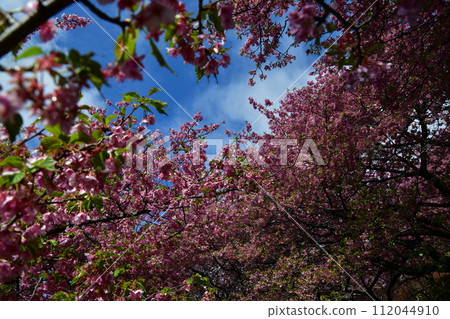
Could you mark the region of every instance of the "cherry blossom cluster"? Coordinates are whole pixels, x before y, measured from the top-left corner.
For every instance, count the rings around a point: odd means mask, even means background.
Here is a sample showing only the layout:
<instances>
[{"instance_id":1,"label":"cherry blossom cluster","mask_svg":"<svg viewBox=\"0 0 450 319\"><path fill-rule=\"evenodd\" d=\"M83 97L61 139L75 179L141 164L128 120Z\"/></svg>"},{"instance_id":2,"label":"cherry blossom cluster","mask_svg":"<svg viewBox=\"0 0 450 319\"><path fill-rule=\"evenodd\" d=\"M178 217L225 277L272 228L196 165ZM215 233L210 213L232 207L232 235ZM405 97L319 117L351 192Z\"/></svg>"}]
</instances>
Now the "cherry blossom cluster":
<instances>
[{"instance_id":1,"label":"cherry blossom cluster","mask_svg":"<svg viewBox=\"0 0 450 319\"><path fill-rule=\"evenodd\" d=\"M44 84L39 82L34 76L28 76L20 72L14 72L12 83L15 86L16 90L2 97L3 120L9 119L21 109L23 105L27 104L33 115L39 115L44 125L60 125L61 129L66 132L70 131L74 119L78 112L78 102L82 85L86 85L86 83L76 81L74 77L67 82L65 86L56 87L53 92L45 92L44 88ZM36 71L53 73L62 66L61 62L61 56L55 53L37 59Z\"/></svg>"},{"instance_id":2,"label":"cherry blossom cluster","mask_svg":"<svg viewBox=\"0 0 450 319\"><path fill-rule=\"evenodd\" d=\"M15 93L0 93L0 122L11 121L12 121L13 115L20 111L22 107L22 103L18 97Z\"/></svg>"},{"instance_id":3,"label":"cherry blossom cluster","mask_svg":"<svg viewBox=\"0 0 450 319\"><path fill-rule=\"evenodd\" d=\"M400 17L406 22L410 24L412 26L416 26L417 23L419 18L419 10L422 8L426 1L424 0L400 0L399 2L398 15Z\"/></svg>"},{"instance_id":4,"label":"cherry blossom cluster","mask_svg":"<svg viewBox=\"0 0 450 319\"><path fill-rule=\"evenodd\" d=\"M38 34L42 42L47 42L53 39L57 31L57 28L67 31L79 27L83 28L92 22L89 18L80 17L75 14L71 14L67 15L63 13L60 19L55 17L55 21L51 20L52 19L48 20L37 29ZM24 43L31 39L29 35L23 42Z\"/></svg>"},{"instance_id":5,"label":"cherry blossom cluster","mask_svg":"<svg viewBox=\"0 0 450 319\"><path fill-rule=\"evenodd\" d=\"M77 27L81 27L83 28L92 23L92 20L88 18L80 17L76 14L72 14L66 15L64 12L61 16L61 20L58 18L55 19L55 23L57 27L66 31L72 29L76 29Z\"/></svg>"},{"instance_id":6,"label":"cherry blossom cluster","mask_svg":"<svg viewBox=\"0 0 450 319\"><path fill-rule=\"evenodd\" d=\"M202 114L195 114L192 120L164 133L155 127L155 116L146 110L144 119L136 116L139 105L126 97L114 105L108 100L105 107L78 106L81 90L93 84L100 88L105 76L121 79L142 79L140 68L143 57L133 52L134 59L120 59L103 70L97 62L75 50L40 54L31 66L6 69L12 79L10 91L0 92L0 120L7 124L0 127L0 300L342 300L444 298L448 290L444 278L448 272L449 217L448 212L448 141L450 137L447 84L448 18L447 1L358 1L336 0L330 8L313 1L223 1L203 6L204 13L192 18L180 2L163 1L118 0L118 7L133 16L130 28L141 27L152 41L169 31L170 55L180 55L205 75L216 75L219 67L230 63L224 49L225 30L233 28L247 39L242 53L255 60L259 71L286 64L293 59L280 50L282 34L302 42L316 37L310 53L330 49L314 66L314 79L288 93L274 111L270 99L260 103L251 98L249 103L269 119L270 132L258 135L249 124L211 160L207 159L208 136L218 129L219 124L202 125ZM40 117L38 123L25 128L15 121L24 107ZM362 20L334 43L338 35L373 3ZM47 22L41 28L43 40L52 38L56 26ZM55 88L49 91L39 77L45 71L55 83ZM314 159L303 165L289 165L305 154ZM314 141L321 154L304 147L306 139ZM269 61L272 56L283 57L279 65ZM151 163L152 170L142 170L140 163ZM245 140L258 144L258 148L245 146ZM411 283L420 289L407 290ZM114 1L98 0L101 5Z\"/></svg>"},{"instance_id":7,"label":"cherry blossom cluster","mask_svg":"<svg viewBox=\"0 0 450 319\"><path fill-rule=\"evenodd\" d=\"M290 34L294 36L296 42L302 42L308 39L316 38L317 32L315 25L315 19L316 15L315 11L315 7L311 5L304 5L299 12L297 8L288 15L290 26Z\"/></svg>"},{"instance_id":8,"label":"cherry blossom cluster","mask_svg":"<svg viewBox=\"0 0 450 319\"><path fill-rule=\"evenodd\" d=\"M39 27L38 32L40 38L42 42L47 42L53 39L54 35L56 34L57 28L55 24L52 20L48 20L48 21Z\"/></svg>"},{"instance_id":9,"label":"cherry blossom cluster","mask_svg":"<svg viewBox=\"0 0 450 319\"><path fill-rule=\"evenodd\" d=\"M141 56L135 56L132 58L128 59L122 64L118 63L117 61L107 65L103 72L104 76L113 78L122 83L126 79L141 80L143 79L142 74L143 69L143 65L142 61L145 56L143 55Z\"/></svg>"},{"instance_id":10,"label":"cherry blossom cluster","mask_svg":"<svg viewBox=\"0 0 450 319\"><path fill-rule=\"evenodd\" d=\"M174 57L181 55L186 63L196 65L202 73L207 76L214 75L219 73L219 67L227 67L230 62L230 58L223 48L225 41L224 33L217 31L210 21L204 27L201 20L190 18L184 5L175 1L165 1L153 0L150 4L145 6L136 16L136 27L144 27L148 32L148 37L158 40L163 31L160 26L168 27L175 24L175 31L173 35L169 40L168 54ZM233 8L230 4L223 4L218 9L213 6L211 10L218 10L216 13L220 20L221 25L225 30L234 28L234 22L232 18Z\"/></svg>"}]
</instances>

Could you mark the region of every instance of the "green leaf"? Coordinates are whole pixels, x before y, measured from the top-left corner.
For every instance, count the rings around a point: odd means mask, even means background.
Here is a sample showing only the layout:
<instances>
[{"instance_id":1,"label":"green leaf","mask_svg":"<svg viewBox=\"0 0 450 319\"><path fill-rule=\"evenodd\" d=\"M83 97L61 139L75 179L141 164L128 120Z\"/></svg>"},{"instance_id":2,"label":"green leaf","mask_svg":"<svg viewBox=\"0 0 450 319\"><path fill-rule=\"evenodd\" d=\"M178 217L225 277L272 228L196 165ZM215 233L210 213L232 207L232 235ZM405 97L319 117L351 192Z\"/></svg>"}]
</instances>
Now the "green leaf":
<instances>
[{"instance_id":1,"label":"green leaf","mask_svg":"<svg viewBox=\"0 0 450 319\"><path fill-rule=\"evenodd\" d=\"M9 186L18 183L25 177L26 173L27 167L24 167L21 171L17 172L15 172L12 174L6 174L0 175L0 186L4 185Z\"/></svg>"},{"instance_id":2,"label":"green leaf","mask_svg":"<svg viewBox=\"0 0 450 319\"><path fill-rule=\"evenodd\" d=\"M47 158L43 159L37 161L33 163L33 167L36 167L45 169L51 171L55 171L55 165L56 163L54 159L50 157L45 157Z\"/></svg>"},{"instance_id":3,"label":"green leaf","mask_svg":"<svg viewBox=\"0 0 450 319\"><path fill-rule=\"evenodd\" d=\"M46 126L45 129L49 132L53 134L54 136L58 137L62 135L63 133L61 129L59 124L58 124L54 126Z\"/></svg>"},{"instance_id":4,"label":"green leaf","mask_svg":"<svg viewBox=\"0 0 450 319\"><path fill-rule=\"evenodd\" d=\"M140 97L138 100L139 103L148 104L154 99L152 99L144 97Z\"/></svg>"},{"instance_id":5,"label":"green leaf","mask_svg":"<svg viewBox=\"0 0 450 319\"><path fill-rule=\"evenodd\" d=\"M77 50L73 49L72 48L69 52L69 53L68 57L70 61L77 66L79 63L80 57L81 57L79 52Z\"/></svg>"},{"instance_id":6,"label":"green leaf","mask_svg":"<svg viewBox=\"0 0 450 319\"><path fill-rule=\"evenodd\" d=\"M128 29L130 30L128 38L126 42L127 50L128 48L128 53L131 55L133 55L135 51L136 42L138 38L139 33L139 29L133 28L132 29Z\"/></svg>"},{"instance_id":7,"label":"green leaf","mask_svg":"<svg viewBox=\"0 0 450 319\"><path fill-rule=\"evenodd\" d=\"M89 78L94 85L98 90L100 90L102 85L105 84L107 84L103 76L98 76L97 74L91 73L89 74ZM107 86L109 86L108 84Z\"/></svg>"},{"instance_id":8,"label":"green leaf","mask_svg":"<svg viewBox=\"0 0 450 319\"><path fill-rule=\"evenodd\" d=\"M42 146L46 149L50 150L58 147L61 146L62 142L59 138L52 136L46 136L41 139L41 146Z\"/></svg>"},{"instance_id":9,"label":"green leaf","mask_svg":"<svg viewBox=\"0 0 450 319\"><path fill-rule=\"evenodd\" d=\"M38 275L40 276L39 277L43 279L43 280L47 280L48 278L48 274L46 273L42 273ZM50 242L54 242L53 241L57 243L56 240L50 240Z\"/></svg>"},{"instance_id":10,"label":"green leaf","mask_svg":"<svg viewBox=\"0 0 450 319\"><path fill-rule=\"evenodd\" d=\"M12 177L11 179L10 184L14 184L18 183L24 178L26 174L25 170L20 171L10 176Z\"/></svg>"},{"instance_id":11,"label":"green leaf","mask_svg":"<svg viewBox=\"0 0 450 319\"><path fill-rule=\"evenodd\" d=\"M161 89L153 87L153 88L150 89L148 95L150 96L157 92L161 91Z\"/></svg>"},{"instance_id":12,"label":"green leaf","mask_svg":"<svg viewBox=\"0 0 450 319\"><path fill-rule=\"evenodd\" d=\"M76 210L78 211L80 210L79 206L79 202L69 202L68 204L67 202L66 208L69 213L71 213Z\"/></svg>"},{"instance_id":13,"label":"green leaf","mask_svg":"<svg viewBox=\"0 0 450 319\"><path fill-rule=\"evenodd\" d=\"M151 48L151 53L157 60L160 66L165 67L172 73L175 75L177 74L172 70L163 57L161 53L152 39L149 40Z\"/></svg>"},{"instance_id":14,"label":"green leaf","mask_svg":"<svg viewBox=\"0 0 450 319\"><path fill-rule=\"evenodd\" d=\"M47 241L54 247L57 247L58 245L58 241L54 240L55 239L51 239Z\"/></svg>"},{"instance_id":15,"label":"green leaf","mask_svg":"<svg viewBox=\"0 0 450 319\"><path fill-rule=\"evenodd\" d=\"M84 124L89 125L90 123L89 119L90 120L89 116L83 113L80 113L77 115L80 121Z\"/></svg>"},{"instance_id":16,"label":"green leaf","mask_svg":"<svg viewBox=\"0 0 450 319\"><path fill-rule=\"evenodd\" d=\"M89 211L93 208L93 204L91 198L87 198L89 199L84 200L82 206L83 204L83 209Z\"/></svg>"},{"instance_id":17,"label":"green leaf","mask_svg":"<svg viewBox=\"0 0 450 319\"><path fill-rule=\"evenodd\" d=\"M103 138L104 134L105 133L101 130L96 130L92 133L92 137L93 137L95 141L98 141Z\"/></svg>"},{"instance_id":18,"label":"green leaf","mask_svg":"<svg viewBox=\"0 0 450 319\"><path fill-rule=\"evenodd\" d=\"M115 58L119 61L121 61L124 55L125 45L123 39L124 35L125 34L121 33L116 40L116 45L115 43L114 50ZM122 49L121 47L122 45Z\"/></svg>"},{"instance_id":19,"label":"green leaf","mask_svg":"<svg viewBox=\"0 0 450 319\"><path fill-rule=\"evenodd\" d=\"M83 209L90 211L95 208L98 210L96 211L100 211L103 209L104 205L102 199L98 197L92 197L83 201Z\"/></svg>"},{"instance_id":20,"label":"green leaf","mask_svg":"<svg viewBox=\"0 0 450 319\"><path fill-rule=\"evenodd\" d=\"M89 78L94 85L99 91L104 83L107 86L109 86L107 82L101 69L101 65L97 62L85 56L82 57L86 57L86 58L82 60L85 66L85 70Z\"/></svg>"},{"instance_id":21,"label":"green leaf","mask_svg":"<svg viewBox=\"0 0 450 319\"><path fill-rule=\"evenodd\" d=\"M51 298L51 300L60 301L75 301L76 299L73 293L71 294L68 293L63 291L57 291ZM72 283L74 283L73 280ZM78 279L77 280L78 282Z\"/></svg>"},{"instance_id":22,"label":"green leaf","mask_svg":"<svg viewBox=\"0 0 450 319\"><path fill-rule=\"evenodd\" d=\"M166 111L165 113L165 109L167 105L167 104L168 103L157 100L152 100L152 98L150 102L149 102L159 113L167 115Z\"/></svg>"},{"instance_id":23,"label":"green leaf","mask_svg":"<svg viewBox=\"0 0 450 319\"><path fill-rule=\"evenodd\" d=\"M17 156L13 155L15 156L10 156L4 159L0 162L0 166L10 166L14 168L19 168L23 166L23 160L21 157Z\"/></svg>"},{"instance_id":24,"label":"green leaf","mask_svg":"<svg viewBox=\"0 0 450 319\"><path fill-rule=\"evenodd\" d=\"M141 103L139 106L141 108L149 112L150 112L150 109L144 104L149 104L153 107L160 113L167 115L167 114L165 111L166 108L168 104L165 102L157 100L144 97L142 97L137 101Z\"/></svg>"},{"instance_id":25,"label":"green leaf","mask_svg":"<svg viewBox=\"0 0 450 319\"><path fill-rule=\"evenodd\" d=\"M82 56L77 50L72 49L69 53L68 58L74 68L74 70L78 80L83 81L87 79L91 80L95 87L99 90L103 84L108 85L105 79L101 69L101 65L97 62L91 59L94 54L91 52Z\"/></svg>"},{"instance_id":26,"label":"green leaf","mask_svg":"<svg viewBox=\"0 0 450 319\"><path fill-rule=\"evenodd\" d=\"M16 113L13 118L12 122L8 120L4 122L4 124L8 132L10 140L13 143L15 140L20 131L21 127L23 123L23 120L20 114Z\"/></svg>"},{"instance_id":27,"label":"green leaf","mask_svg":"<svg viewBox=\"0 0 450 319\"><path fill-rule=\"evenodd\" d=\"M84 272L82 272L80 273L72 279L71 283L72 285L77 283L79 280L80 279L84 276Z\"/></svg>"},{"instance_id":28,"label":"green leaf","mask_svg":"<svg viewBox=\"0 0 450 319\"><path fill-rule=\"evenodd\" d=\"M29 48L23 52L18 56L14 59L17 61L17 60L29 57L40 54L42 54L45 52L39 47L35 46Z\"/></svg>"},{"instance_id":29,"label":"green leaf","mask_svg":"<svg viewBox=\"0 0 450 319\"><path fill-rule=\"evenodd\" d=\"M342 69L343 66L348 65L354 66L356 62L355 56L351 55L347 58L343 57L338 61L338 68L341 69Z\"/></svg>"},{"instance_id":30,"label":"green leaf","mask_svg":"<svg viewBox=\"0 0 450 319\"><path fill-rule=\"evenodd\" d=\"M101 152L95 153L92 157L91 161L96 171L102 171L105 167L104 165L105 161L109 156L109 155L106 150Z\"/></svg>"},{"instance_id":31,"label":"green leaf","mask_svg":"<svg viewBox=\"0 0 450 319\"><path fill-rule=\"evenodd\" d=\"M10 180L10 176L8 175L0 175L0 186L2 186L6 184L7 186Z\"/></svg>"},{"instance_id":32,"label":"green leaf","mask_svg":"<svg viewBox=\"0 0 450 319\"><path fill-rule=\"evenodd\" d=\"M197 78L197 82L201 81L200 80L204 75L204 70L198 66L195 66L195 73Z\"/></svg>"},{"instance_id":33,"label":"green leaf","mask_svg":"<svg viewBox=\"0 0 450 319\"><path fill-rule=\"evenodd\" d=\"M133 101L133 99L138 99L140 98L139 94L138 94L135 92L127 92L129 93L122 94L123 100L127 102L132 103Z\"/></svg>"},{"instance_id":34,"label":"green leaf","mask_svg":"<svg viewBox=\"0 0 450 319\"><path fill-rule=\"evenodd\" d=\"M334 23L330 22L326 24L327 31L330 32L330 33L335 31L336 27Z\"/></svg>"},{"instance_id":35,"label":"green leaf","mask_svg":"<svg viewBox=\"0 0 450 319\"><path fill-rule=\"evenodd\" d=\"M219 16L218 15L218 10L211 10L209 13L209 18L213 23L215 28L218 32L223 34L225 30L224 29L221 23L221 20Z\"/></svg>"},{"instance_id":36,"label":"green leaf","mask_svg":"<svg viewBox=\"0 0 450 319\"><path fill-rule=\"evenodd\" d=\"M176 34L177 28L175 23L172 23L166 27L166 31L164 35L164 42L170 42ZM179 21L178 19L177 22Z\"/></svg>"},{"instance_id":37,"label":"green leaf","mask_svg":"<svg viewBox=\"0 0 450 319\"><path fill-rule=\"evenodd\" d=\"M122 273L126 271L125 270L123 267L119 267L121 268L117 268L114 272L113 274L115 279L117 277Z\"/></svg>"},{"instance_id":38,"label":"green leaf","mask_svg":"<svg viewBox=\"0 0 450 319\"><path fill-rule=\"evenodd\" d=\"M83 208L86 210L90 211L95 208L97 211L101 211L104 207L104 205L102 199L98 197L93 197L89 198L84 201L83 202Z\"/></svg>"},{"instance_id":39,"label":"green leaf","mask_svg":"<svg viewBox=\"0 0 450 319\"><path fill-rule=\"evenodd\" d=\"M69 143L74 143L76 144L81 142L82 143L90 143L91 141L91 137L87 134L81 131L77 131L79 132L76 132L72 135L70 137Z\"/></svg>"},{"instance_id":40,"label":"green leaf","mask_svg":"<svg viewBox=\"0 0 450 319\"><path fill-rule=\"evenodd\" d=\"M107 125L114 119L120 116L116 114L112 114L110 115L106 118L105 123Z\"/></svg>"},{"instance_id":41,"label":"green leaf","mask_svg":"<svg viewBox=\"0 0 450 319\"><path fill-rule=\"evenodd\" d=\"M104 117L97 113L94 113L93 116L93 118L100 122L104 123L105 119Z\"/></svg>"},{"instance_id":42,"label":"green leaf","mask_svg":"<svg viewBox=\"0 0 450 319\"><path fill-rule=\"evenodd\" d=\"M377 51L385 45L381 43L374 43L376 44L371 45L369 49L368 49L366 54L368 55L374 53L376 51Z\"/></svg>"},{"instance_id":43,"label":"green leaf","mask_svg":"<svg viewBox=\"0 0 450 319\"><path fill-rule=\"evenodd\" d=\"M148 112L151 112L147 105L143 103L140 103L138 106L138 107L143 109L144 110Z\"/></svg>"},{"instance_id":44,"label":"green leaf","mask_svg":"<svg viewBox=\"0 0 450 319\"><path fill-rule=\"evenodd\" d=\"M60 197L64 195L64 193L60 191L54 191L49 195L52 197Z\"/></svg>"},{"instance_id":45,"label":"green leaf","mask_svg":"<svg viewBox=\"0 0 450 319\"><path fill-rule=\"evenodd\" d=\"M139 34L139 30L134 28L128 28L126 31L118 36L114 49L115 56L118 61L122 61L130 59L133 55L135 51L136 42Z\"/></svg>"}]
</instances>

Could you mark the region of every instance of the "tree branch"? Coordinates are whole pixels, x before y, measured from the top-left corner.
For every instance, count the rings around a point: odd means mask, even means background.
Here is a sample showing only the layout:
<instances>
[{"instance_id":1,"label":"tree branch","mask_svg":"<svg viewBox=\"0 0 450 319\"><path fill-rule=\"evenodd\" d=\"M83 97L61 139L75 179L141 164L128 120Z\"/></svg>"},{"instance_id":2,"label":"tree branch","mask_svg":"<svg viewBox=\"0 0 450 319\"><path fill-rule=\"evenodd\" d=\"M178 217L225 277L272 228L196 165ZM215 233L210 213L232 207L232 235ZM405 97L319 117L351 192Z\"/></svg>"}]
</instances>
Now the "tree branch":
<instances>
[{"instance_id":1,"label":"tree branch","mask_svg":"<svg viewBox=\"0 0 450 319\"><path fill-rule=\"evenodd\" d=\"M53 16L74 2L74 0L50 0L45 2L41 2L37 9L23 20L13 24L0 34L0 57L4 56L12 50L20 41L33 32L41 25ZM130 25L130 22L120 20L120 18L112 18L93 5L89 0L78 0L92 11L95 15L104 20L117 25L121 27L122 29Z\"/></svg>"},{"instance_id":2,"label":"tree branch","mask_svg":"<svg viewBox=\"0 0 450 319\"><path fill-rule=\"evenodd\" d=\"M22 40L50 18L66 7L72 4L73 0L51 0L44 3L41 2L37 9L22 21L7 28L4 32L0 34L0 57L2 57L8 53Z\"/></svg>"},{"instance_id":3,"label":"tree branch","mask_svg":"<svg viewBox=\"0 0 450 319\"><path fill-rule=\"evenodd\" d=\"M2 18L6 20L9 25L15 24L18 21L14 19L15 18L11 16L10 13L0 8L0 18Z\"/></svg>"},{"instance_id":4,"label":"tree branch","mask_svg":"<svg viewBox=\"0 0 450 319\"><path fill-rule=\"evenodd\" d=\"M317 3L324 8L327 12L331 13L343 24L345 28L349 28L351 25L346 19L342 17L342 15L329 5L322 0L316 0Z\"/></svg>"},{"instance_id":5,"label":"tree branch","mask_svg":"<svg viewBox=\"0 0 450 319\"><path fill-rule=\"evenodd\" d=\"M47 235L51 235L60 233L64 232L66 228L76 226L80 226L78 227L96 224L100 223L104 223L127 218L135 217L146 214L150 213L150 210L142 210L132 214L124 214L116 216L111 216L93 219L84 222L79 224L68 223L62 226L51 229L47 232Z\"/></svg>"},{"instance_id":6,"label":"tree branch","mask_svg":"<svg viewBox=\"0 0 450 319\"><path fill-rule=\"evenodd\" d=\"M109 16L103 12L95 6L88 0L78 0L85 5L96 15L100 18L104 20L120 26L122 29L130 25L130 22L126 21L122 21L119 17L113 18Z\"/></svg>"},{"instance_id":7,"label":"tree branch","mask_svg":"<svg viewBox=\"0 0 450 319\"><path fill-rule=\"evenodd\" d=\"M42 277L39 277L39 279L36 285L35 286L31 296L29 299L29 301L32 301L34 297L36 294L37 290L41 283L43 279Z\"/></svg>"}]
</instances>

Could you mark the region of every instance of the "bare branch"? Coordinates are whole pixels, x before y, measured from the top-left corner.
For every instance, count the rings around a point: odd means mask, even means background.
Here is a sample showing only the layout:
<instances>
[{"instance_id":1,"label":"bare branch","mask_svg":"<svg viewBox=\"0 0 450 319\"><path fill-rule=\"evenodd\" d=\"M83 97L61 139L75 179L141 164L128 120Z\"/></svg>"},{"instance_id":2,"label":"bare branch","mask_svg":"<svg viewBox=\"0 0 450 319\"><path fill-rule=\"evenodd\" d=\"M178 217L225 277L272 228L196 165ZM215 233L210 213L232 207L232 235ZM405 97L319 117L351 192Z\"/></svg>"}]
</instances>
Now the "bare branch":
<instances>
[{"instance_id":1,"label":"bare branch","mask_svg":"<svg viewBox=\"0 0 450 319\"><path fill-rule=\"evenodd\" d=\"M129 23L131 22L122 20L118 17L114 18L109 16L103 12L95 6L88 0L80 0L78 1L82 3L85 5L96 15L100 18L106 21L110 22L119 26L123 29L131 24Z\"/></svg>"},{"instance_id":2,"label":"bare branch","mask_svg":"<svg viewBox=\"0 0 450 319\"><path fill-rule=\"evenodd\" d=\"M80 226L78 227L101 223L105 223L117 220L134 217L150 213L150 210L142 210L135 213L129 214L125 214L114 216L110 216L104 217L88 220L82 223L77 224L71 223L71 222L56 228L50 229L47 233L47 235L51 235L60 233L64 232L66 228L76 226Z\"/></svg>"},{"instance_id":3,"label":"bare branch","mask_svg":"<svg viewBox=\"0 0 450 319\"><path fill-rule=\"evenodd\" d=\"M12 50L20 41L33 32L41 25L53 16L74 2L74 0L50 0L45 2L41 2L37 9L23 20L15 23L8 27L4 32L0 34L0 57L4 56ZM78 0L92 11L95 15L104 20L120 26L122 29L130 25L130 21L122 21L119 17L113 18L109 16L96 7L88 0ZM10 23L14 21L11 19Z\"/></svg>"},{"instance_id":4,"label":"bare branch","mask_svg":"<svg viewBox=\"0 0 450 319\"><path fill-rule=\"evenodd\" d=\"M7 28L4 32L0 34L0 57L2 57L8 53L22 40L50 18L66 7L72 4L73 0L51 0L46 2L41 2L37 9L22 21Z\"/></svg>"}]
</instances>

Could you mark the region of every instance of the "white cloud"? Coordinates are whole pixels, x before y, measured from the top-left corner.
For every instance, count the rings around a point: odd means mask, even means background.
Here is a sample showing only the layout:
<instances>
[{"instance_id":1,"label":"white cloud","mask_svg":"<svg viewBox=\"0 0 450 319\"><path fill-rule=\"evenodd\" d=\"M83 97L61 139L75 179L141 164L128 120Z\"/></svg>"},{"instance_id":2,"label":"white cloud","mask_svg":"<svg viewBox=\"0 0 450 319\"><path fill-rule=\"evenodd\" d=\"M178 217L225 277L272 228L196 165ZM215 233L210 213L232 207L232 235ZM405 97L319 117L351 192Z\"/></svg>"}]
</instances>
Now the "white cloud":
<instances>
[{"instance_id":1,"label":"white cloud","mask_svg":"<svg viewBox=\"0 0 450 319\"><path fill-rule=\"evenodd\" d=\"M264 104L265 98L275 102L272 108L277 108L287 89L291 91L304 86L312 77L307 74L312 70L307 70L310 66L310 62L305 53L306 47L291 48L290 53L297 56L297 60L292 61L292 64L280 69L275 69L266 73L267 79L260 81L257 74L255 78L256 83L253 87L248 85L249 71L256 68L254 62L247 58L240 56L239 51L246 40L238 40L229 33L229 44L233 49L229 51L231 58L231 66L227 69L222 69L219 78L219 84L215 85L214 80L201 92L195 95L194 102L202 108L204 117L209 121L218 122L225 119L228 128L230 124L235 131L239 131L245 127L245 122L254 123L253 128L257 133L269 132L268 120L248 103L248 97L253 97L257 102ZM288 48L293 41L292 37L283 36L281 40L280 50L282 51ZM224 77L232 79L224 84Z\"/></svg>"},{"instance_id":2,"label":"white cloud","mask_svg":"<svg viewBox=\"0 0 450 319\"><path fill-rule=\"evenodd\" d=\"M283 69L271 71L268 75L267 79L263 81L256 81L255 86L251 87L247 83L249 77L248 73L233 75L234 80L227 84L211 85L204 91L197 95L195 100L198 105L202 105L204 116L209 120L217 122L224 119L230 124L241 124L243 129L246 121L256 124L253 125L254 130L260 133L269 131L268 123L265 117L260 117L261 113L254 109L248 102L248 98L252 97L258 102L264 104L265 98L275 102L278 98L283 99L282 95L304 71L307 68L294 68L291 66ZM302 87L311 78L306 74L297 81L293 87ZM279 105L279 100L274 106Z\"/></svg>"},{"instance_id":3,"label":"white cloud","mask_svg":"<svg viewBox=\"0 0 450 319\"><path fill-rule=\"evenodd\" d=\"M30 0L2 0L1 4L1 8L7 11L11 11L22 7Z\"/></svg>"},{"instance_id":4,"label":"white cloud","mask_svg":"<svg viewBox=\"0 0 450 319\"><path fill-rule=\"evenodd\" d=\"M84 89L82 92L83 97L82 98L79 102L78 104L81 105L85 105L99 107L104 107L105 105L105 100L96 88L93 87L88 89Z\"/></svg>"}]
</instances>

